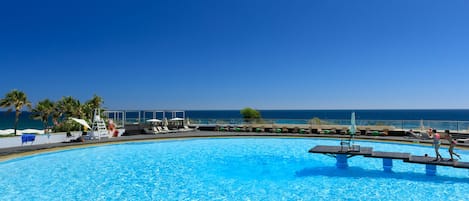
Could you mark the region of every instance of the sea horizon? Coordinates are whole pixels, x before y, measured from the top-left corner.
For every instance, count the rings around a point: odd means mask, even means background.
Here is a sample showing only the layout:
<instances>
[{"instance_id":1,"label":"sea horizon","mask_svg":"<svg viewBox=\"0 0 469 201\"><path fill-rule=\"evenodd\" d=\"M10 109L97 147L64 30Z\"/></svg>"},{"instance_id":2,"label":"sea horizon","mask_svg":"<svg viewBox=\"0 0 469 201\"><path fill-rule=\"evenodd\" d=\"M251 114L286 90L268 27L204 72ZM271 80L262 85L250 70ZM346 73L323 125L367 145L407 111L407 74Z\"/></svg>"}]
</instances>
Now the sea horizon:
<instances>
[{"instance_id":1,"label":"sea horizon","mask_svg":"<svg viewBox=\"0 0 469 201\"><path fill-rule=\"evenodd\" d=\"M469 121L469 109L307 109L303 110L297 109L287 109L283 110L279 109L258 109L263 119L273 119L296 120L300 119L307 120L314 118L318 118L324 120L345 120L350 119L350 114L355 111L357 120L399 120L406 121L410 120L451 121ZM200 119L221 119L225 120L236 119L241 119L240 110L230 109L225 110L217 109L211 110L176 110L179 111L185 111L185 117L189 118L193 120ZM42 122L38 120L34 120L30 118L31 112L23 111L20 117L18 129L40 129L43 127ZM0 111L0 129L8 129L13 128L14 122L14 112ZM163 111L161 110L127 110L130 111L146 111L146 117L141 113L141 118L146 119L152 118L150 111ZM129 113L126 118L137 118L138 113ZM175 110L163 110L166 111L177 111Z\"/></svg>"}]
</instances>

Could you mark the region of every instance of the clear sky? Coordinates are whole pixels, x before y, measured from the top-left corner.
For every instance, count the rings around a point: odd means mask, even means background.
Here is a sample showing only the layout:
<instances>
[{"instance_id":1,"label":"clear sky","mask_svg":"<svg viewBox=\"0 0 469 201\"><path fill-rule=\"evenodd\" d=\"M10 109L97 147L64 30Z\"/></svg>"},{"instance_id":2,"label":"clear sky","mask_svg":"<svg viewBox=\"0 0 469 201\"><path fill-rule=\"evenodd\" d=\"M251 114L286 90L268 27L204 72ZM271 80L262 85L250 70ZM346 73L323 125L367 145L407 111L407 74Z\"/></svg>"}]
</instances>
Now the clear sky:
<instances>
[{"instance_id":1,"label":"clear sky","mask_svg":"<svg viewBox=\"0 0 469 201\"><path fill-rule=\"evenodd\" d=\"M444 1L418 0L216 0L191 1L187 0L98 1L94 0L66 1L39 1L20 0L16 1L0 1L0 97L13 89L23 90L33 103L46 98L57 100L64 96L72 96L84 101L96 94L104 98L104 106L110 109L237 109L249 106L259 109L414 109L469 108L469 1L461 0Z\"/></svg>"}]
</instances>

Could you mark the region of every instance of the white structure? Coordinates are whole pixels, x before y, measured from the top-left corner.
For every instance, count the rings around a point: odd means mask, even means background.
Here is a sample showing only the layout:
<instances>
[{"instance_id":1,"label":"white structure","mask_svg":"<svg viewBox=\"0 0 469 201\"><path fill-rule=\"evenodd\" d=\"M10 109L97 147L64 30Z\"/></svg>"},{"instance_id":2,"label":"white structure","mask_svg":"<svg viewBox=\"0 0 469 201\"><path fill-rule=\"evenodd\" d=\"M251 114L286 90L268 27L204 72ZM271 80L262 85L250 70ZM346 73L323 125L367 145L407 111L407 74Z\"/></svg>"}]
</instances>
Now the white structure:
<instances>
[{"instance_id":1,"label":"white structure","mask_svg":"<svg viewBox=\"0 0 469 201\"><path fill-rule=\"evenodd\" d=\"M98 140L102 138L109 138L109 133L106 127L105 121L99 116L99 110L95 110L94 115L91 131L89 135L91 139L98 139Z\"/></svg>"}]
</instances>

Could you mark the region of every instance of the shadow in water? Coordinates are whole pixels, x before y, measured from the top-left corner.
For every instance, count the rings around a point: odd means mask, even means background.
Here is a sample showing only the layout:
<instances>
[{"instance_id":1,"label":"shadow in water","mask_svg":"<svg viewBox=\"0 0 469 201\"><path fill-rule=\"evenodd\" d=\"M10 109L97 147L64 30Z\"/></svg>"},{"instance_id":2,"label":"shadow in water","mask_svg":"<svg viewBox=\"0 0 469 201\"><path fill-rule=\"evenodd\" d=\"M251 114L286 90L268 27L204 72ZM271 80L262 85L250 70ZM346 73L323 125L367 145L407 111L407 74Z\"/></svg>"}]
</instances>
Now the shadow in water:
<instances>
[{"instance_id":1,"label":"shadow in water","mask_svg":"<svg viewBox=\"0 0 469 201\"><path fill-rule=\"evenodd\" d=\"M429 182L438 183L469 183L469 178L460 178L445 176L428 176L424 173L406 172L405 173L401 172L385 172L382 170L370 170L357 167L349 167L346 169L340 169L334 166L335 167L317 167L305 168L298 171L295 174L296 177L324 176L333 177L363 178L382 178L397 179L413 181Z\"/></svg>"}]
</instances>

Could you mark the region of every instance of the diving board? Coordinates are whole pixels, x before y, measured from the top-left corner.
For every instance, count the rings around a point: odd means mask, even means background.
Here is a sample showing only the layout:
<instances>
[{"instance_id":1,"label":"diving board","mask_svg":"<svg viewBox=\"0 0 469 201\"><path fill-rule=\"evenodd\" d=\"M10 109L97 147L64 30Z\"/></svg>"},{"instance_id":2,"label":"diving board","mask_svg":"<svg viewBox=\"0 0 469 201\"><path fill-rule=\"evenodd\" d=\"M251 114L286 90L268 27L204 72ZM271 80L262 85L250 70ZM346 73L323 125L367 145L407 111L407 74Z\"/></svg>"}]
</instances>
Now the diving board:
<instances>
[{"instance_id":1,"label":"diving board","mask_svg":"<svg viewBox=\"0 0 469 201\"><path fill-rule=\"evenodd\" d=\"M319 145L309 150L310 153L314 153L333 154L345 154L353 156L358 155L363 155L363 156L372 154L372 148L370 147L359 147L361 148L357 151L353 150L343 150L343 147L341 146L329 146Z\"/></svg>"},{"instance_id":2,"label":"diving board","mask_svg":"<svg viewBox=\"0 0 469 201\"><path fill-rule=\"evenodd\" d=\"M426 174L430 176L435 176L437 171L436 168L438 166L448 166L456 168L462 168L469 169L469 162L452 161L442 160L438 161L434 161L434 157L425 156L421 156L411 155L410 153L396 152L389 152L375 151L370 147L362 147L357 150L343 150L343 146L333 146L319 145L312 148L307 152L312 153L319 153L327 155L333 157L335 157L337 161L336 166L339 168L343 169L348 167L348 158L355 156L361 156L375 158L383 158L383 167L384 171L388 172L392 172L392 160L397 159L409 163L426 164Z\"/></svg>"}]
</instances>

